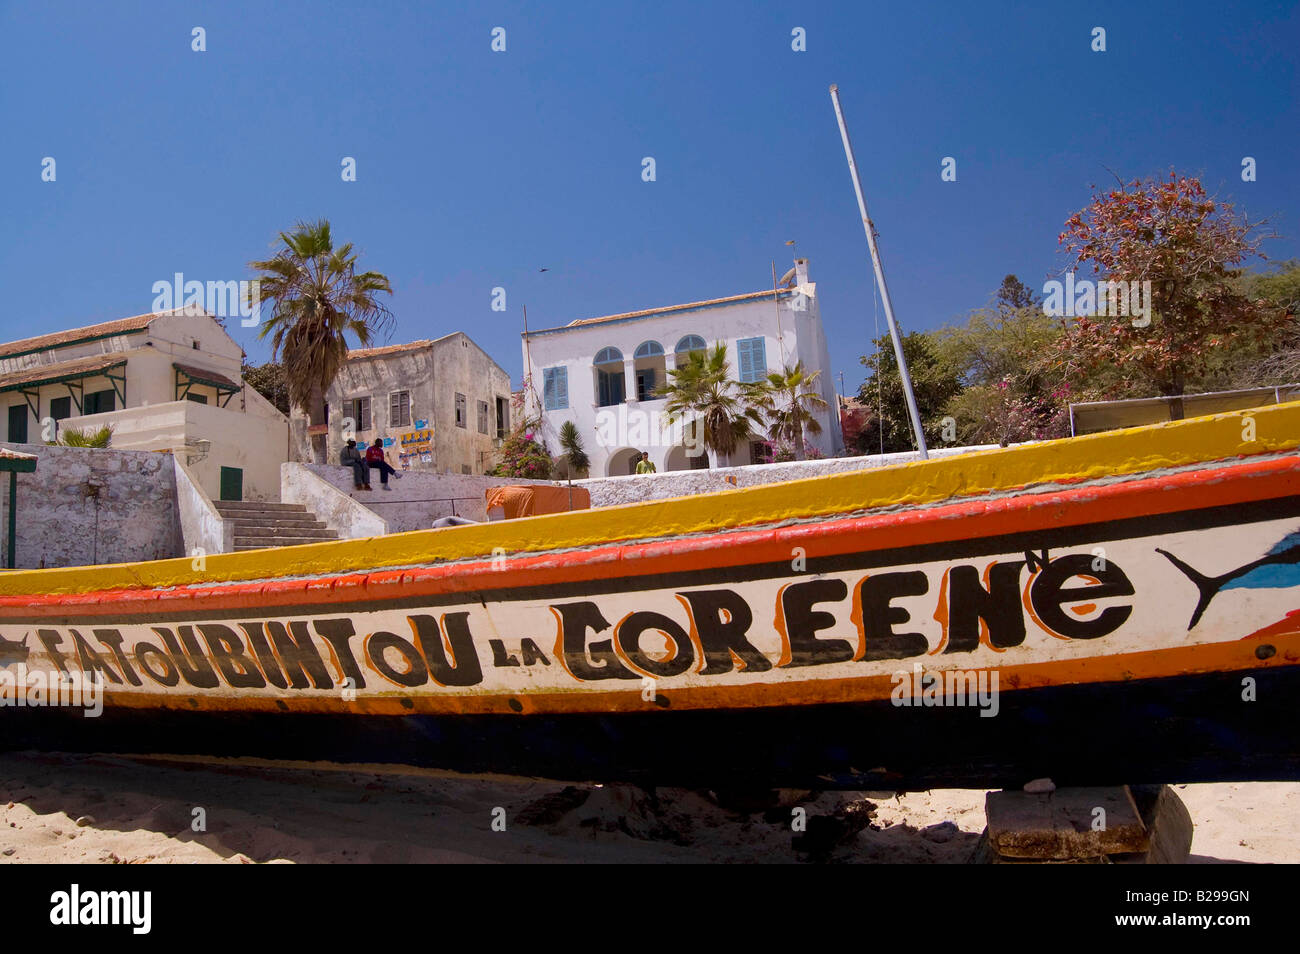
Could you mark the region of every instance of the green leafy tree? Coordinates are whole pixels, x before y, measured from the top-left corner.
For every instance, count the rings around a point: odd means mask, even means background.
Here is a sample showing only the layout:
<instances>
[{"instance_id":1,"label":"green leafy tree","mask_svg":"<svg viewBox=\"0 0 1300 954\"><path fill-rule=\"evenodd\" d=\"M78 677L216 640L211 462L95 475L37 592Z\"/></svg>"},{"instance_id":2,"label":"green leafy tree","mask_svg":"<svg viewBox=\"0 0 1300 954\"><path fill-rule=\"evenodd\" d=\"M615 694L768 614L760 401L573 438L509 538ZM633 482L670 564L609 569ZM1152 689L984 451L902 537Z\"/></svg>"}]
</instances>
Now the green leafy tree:
<instances>
[{"instance_id":1,"label":"green leafy tree","mask_svg":"<svg viewBox=\"0 0 1300 954\"><path fill-rule=\"evenodd\" d=\"M345 361L348 353L347 334L351 334L361 346L367 345L391 323L391 313L378 299L379 293L392 293L389 279L378 272L357 270L358 256L350 242L335 248L328 220L298 224L292 232L280 234L281 247L272 258L248 263L250 267L262 273L258 276L260 301L270 304L271 312L260 329L261 338L271 337L272 361L282 360L290 404L303 410L311 424L323 423L323 397Z\"/></svg>"},{"instance_id":2,"label":"green leafy tree","mask_svg":"<svg viewBox=\"0 0 1300 954\"><path fill-rule=\"evenodd\" d=\"M286 416L290 411L289 394L283 366L276 362L269 362L262 365L254 365L244 364L242 370L243 379Z\"/></svg>"},{"instance_id":3,"label":"green leafy tree","mask_svg":"<svg viewBox=\"0 0 1300 954\"><path fill-rule=\"evenodd\" d=\"M704 446L720 457L730 457L740 444L761 431L765 400L762 384L743 384L731 378L726 345L718 341L712 349L690 352L686 360L668 373L669 379L657 392L666 399L664 412L671 423L681 422L692 433L700 434Z\"/></svg>"},{"instance_id":4,"label":"green leafy tree","mask_svg":"<svg viewBox=\"0 0 1300 954\"><path fill-rule=\"evenodd\" d=\"M565 420L561 426L559 432L559 440L563 452L558 461L563 464L565 475L571 480L574 475L583 476L589 471L590 461L582 444L580 433L572 420Z\"/></svg>"},{"instance_id":5,"label":"green leafy tree","mask_svg":"<svg viewBox=\"0 0 1300 954\"><path fill-rule=\"evenodd\" d=\"M1008 275L988 305L972 312L963 326L946 326L934 334L936 347L944 362L958 373L963 388L951 398L944 412L956 425L939 435L944 441L964 443L1008 443L1063 436L1068 432L1068 415L1061 415L1069 390L1048 355L1063 332L1060 322L1044 313L1039 297L1014 275Z\"/></svg>"},{"instance_id":6,"label":"green leafy tree","mask_svg":"<svg viewBox=\"0 0 1300 954\"><path fill-rule=\"evenodd\" d=\"M815 415L816 411L824 409L829 406L816 387L821 371L806 372L800 360L793 368L787 366L780 371L769 373L757 397L768 423L768 433L773 442L791 448L795 459L800 460L808 459L805 447L805 434L820 435L822 428Z\"/></svg>"},{"instance_id":7,"label":"green leafy tree","mask_svg":"<svg viewBox=\"0 0 1300 954\"><path fill-rule=\"evenodd\" d=\"M61 430L55 443L59 445L70 447L95 448L102 449L110 447L113 431L113 425L105 425L95 429L87 428L83 430L69 428Z\"/></svg>"},{"instance_id":8,"label":"green leafy tree","mask_svg":"<svg viewBox=\"0 0 1300 954\"><path fill-rule=\"evenodd\" d=\"M861 357L861 362L868 370L868 376L859 390L859 401L871 410L871 416L858 435L857 453L870 454L883 452L888 453L906 452L916 448L891 337L887 334L875 340L875 355ZM923 332L911 332L902 337L903 349L909 368L923 431L929 444L936 444L942 439L946 405L962 388L958 371L945 359L933 335Z\"/></svg>"}]
</instances>

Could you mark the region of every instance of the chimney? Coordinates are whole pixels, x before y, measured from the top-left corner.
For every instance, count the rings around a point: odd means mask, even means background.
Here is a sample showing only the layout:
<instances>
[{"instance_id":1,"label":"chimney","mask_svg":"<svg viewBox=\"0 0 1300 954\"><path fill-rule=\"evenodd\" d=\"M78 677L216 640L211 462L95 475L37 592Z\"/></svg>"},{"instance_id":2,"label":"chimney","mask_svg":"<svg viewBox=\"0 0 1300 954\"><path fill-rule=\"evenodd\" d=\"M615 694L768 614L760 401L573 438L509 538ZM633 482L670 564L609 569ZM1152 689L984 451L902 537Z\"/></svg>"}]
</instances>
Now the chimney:
<instances>
[{"instance_id":1,"label":"chimney","mask_svg":"<svg viewBox=\"0 0 1300 954\"><path fill-rule=\"evenodd\" d=\"M802 286L808 283L808 258L797 258L795 261L795 283L796 287Z\"/></svg>"}]
</instances>

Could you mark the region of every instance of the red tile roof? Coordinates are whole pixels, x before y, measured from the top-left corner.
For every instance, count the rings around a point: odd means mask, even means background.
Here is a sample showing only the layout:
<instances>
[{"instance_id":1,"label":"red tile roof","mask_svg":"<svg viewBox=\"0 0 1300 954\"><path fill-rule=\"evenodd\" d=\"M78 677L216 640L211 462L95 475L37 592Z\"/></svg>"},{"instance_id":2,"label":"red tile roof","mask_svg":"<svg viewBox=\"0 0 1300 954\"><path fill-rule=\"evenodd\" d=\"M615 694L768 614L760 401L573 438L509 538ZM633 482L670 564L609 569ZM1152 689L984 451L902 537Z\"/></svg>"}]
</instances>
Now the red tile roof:
<instances>
[{"instance_id":1,"label":"red tile roof","mask_svg":"<svg viewBox=\"0 0 1300 954\"><path fill-rule=\"evenodd\" d=\"M397 353L417 350L432 346L432 341L425 339L413 342L366 349L351 349L348 354L348 359L364 359L384 356Z\"/></svg>"},{"instance_id":2,"label":"red tile roof","mask_svg":"<svg viewBox=\"0 0 1300 954\"><path fill-rule=\"evenodd\" d=\"M36 352L87 340L144 331L152 321L166 315L199 315L207 313L197 308L183 308L167 312L143 314L93 325L80 327L0 344L0 357Z\"/></svg>"},{"instance_id":3,"label":"red tile roof","mask_svg":"<svg viewBox=\"0 0 1300 954\"><path fill-rule=\"evenodd\" d=\"M72 376L88 376L126 362L126 357L122 353L93 356L61 362L35 365L12 373L0 375L0 391L9 390L21 385L34 385Z\"/></svg>"}]
</instances>

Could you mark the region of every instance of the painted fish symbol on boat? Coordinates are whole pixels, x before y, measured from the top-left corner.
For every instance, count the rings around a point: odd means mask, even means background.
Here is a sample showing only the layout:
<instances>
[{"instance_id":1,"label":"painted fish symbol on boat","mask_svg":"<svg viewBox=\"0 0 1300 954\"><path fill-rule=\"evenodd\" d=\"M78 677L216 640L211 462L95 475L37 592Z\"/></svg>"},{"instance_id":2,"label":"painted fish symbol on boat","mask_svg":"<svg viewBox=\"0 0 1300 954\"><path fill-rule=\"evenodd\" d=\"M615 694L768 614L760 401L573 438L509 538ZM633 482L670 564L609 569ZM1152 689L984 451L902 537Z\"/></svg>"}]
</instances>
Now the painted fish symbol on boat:
<instances>
[{"instance_id":1,"label":"painted fish symbol on boat","mask_svg":"<svg viewBox=\"0 0 1300 954\"><path fill-rule=\"evenodd\" d=\"M1155 549L1167 558L1198 587L1200 597L1188 627L1189 631L1197 624L1214 596L1222 590L1238 588L1257 589L1284 588L1300 585L1300 530L1288 535L1272 547L1263 557L1217 577L1208 577L1163 549Z\"/></svg>"},{"instance_id":2,"label":"painted fish symbol on boat","mask_svg":"<svg viewBox=\"0 0 1300 954\"><path fill-rule=\"evenodd\" d=\"M14 663L24 663L28 658L30 651L26 643L26 636L19 640L8 640L0 635L0 667L4 667Z\"/></svg>"}]
</instances>

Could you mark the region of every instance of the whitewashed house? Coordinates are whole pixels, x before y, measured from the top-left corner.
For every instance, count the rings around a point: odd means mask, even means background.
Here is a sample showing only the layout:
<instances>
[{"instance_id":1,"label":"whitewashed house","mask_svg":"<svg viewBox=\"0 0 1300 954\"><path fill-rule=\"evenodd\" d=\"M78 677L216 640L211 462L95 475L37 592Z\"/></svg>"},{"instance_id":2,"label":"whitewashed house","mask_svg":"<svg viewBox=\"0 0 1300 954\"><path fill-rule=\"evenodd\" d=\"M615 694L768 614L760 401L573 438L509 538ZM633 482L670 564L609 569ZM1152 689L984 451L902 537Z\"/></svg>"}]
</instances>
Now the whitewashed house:
<instances>
[{"instance_id":1,"label":"whitewashed house","mask_svg":"<svg viewBox=\"0 0 1300 954\"><path fill-rule=\"evenodd\" d=\"M808 280L808 259L797 259L792 280L786 287L721 298L575 321L565 325L524 334L525 399L530 416L540 417L542 434L552 454L560 453L558 432L565 419L574 421L591 462L590 475L622 476L633 472L643 450L660 472L713 465L742 465L760 461L761 440L752 441L723 462L692 452L690 436L667 422L663 412L665 401L656 391L688 353L725 342L734 376L741 382L761 381L769 373L802 360L805 370L822 372L815 385L828 406L815 412L822 432L807 439L824 457L838 455L843 449L827 344L820 316L815 284Z\"/></svg>"},{"instance_id":2,"label":"whitewashed house","mask_svg":"<svg viewBox=\"0 0 1300 954\"><path fill-rule=\"evenodd\" d=\"M92 432L108 424L113 427L112 447L124 450L165 450L183 454L204 492L213 500L279 500L280 466L287 458L287 418L241 378L243 352L218 319L195 307L166 312L146 314L0 344L0 413L4 413L5 440L21 444L43 444L70 428Z\"/></svg>"}]
</instances>

